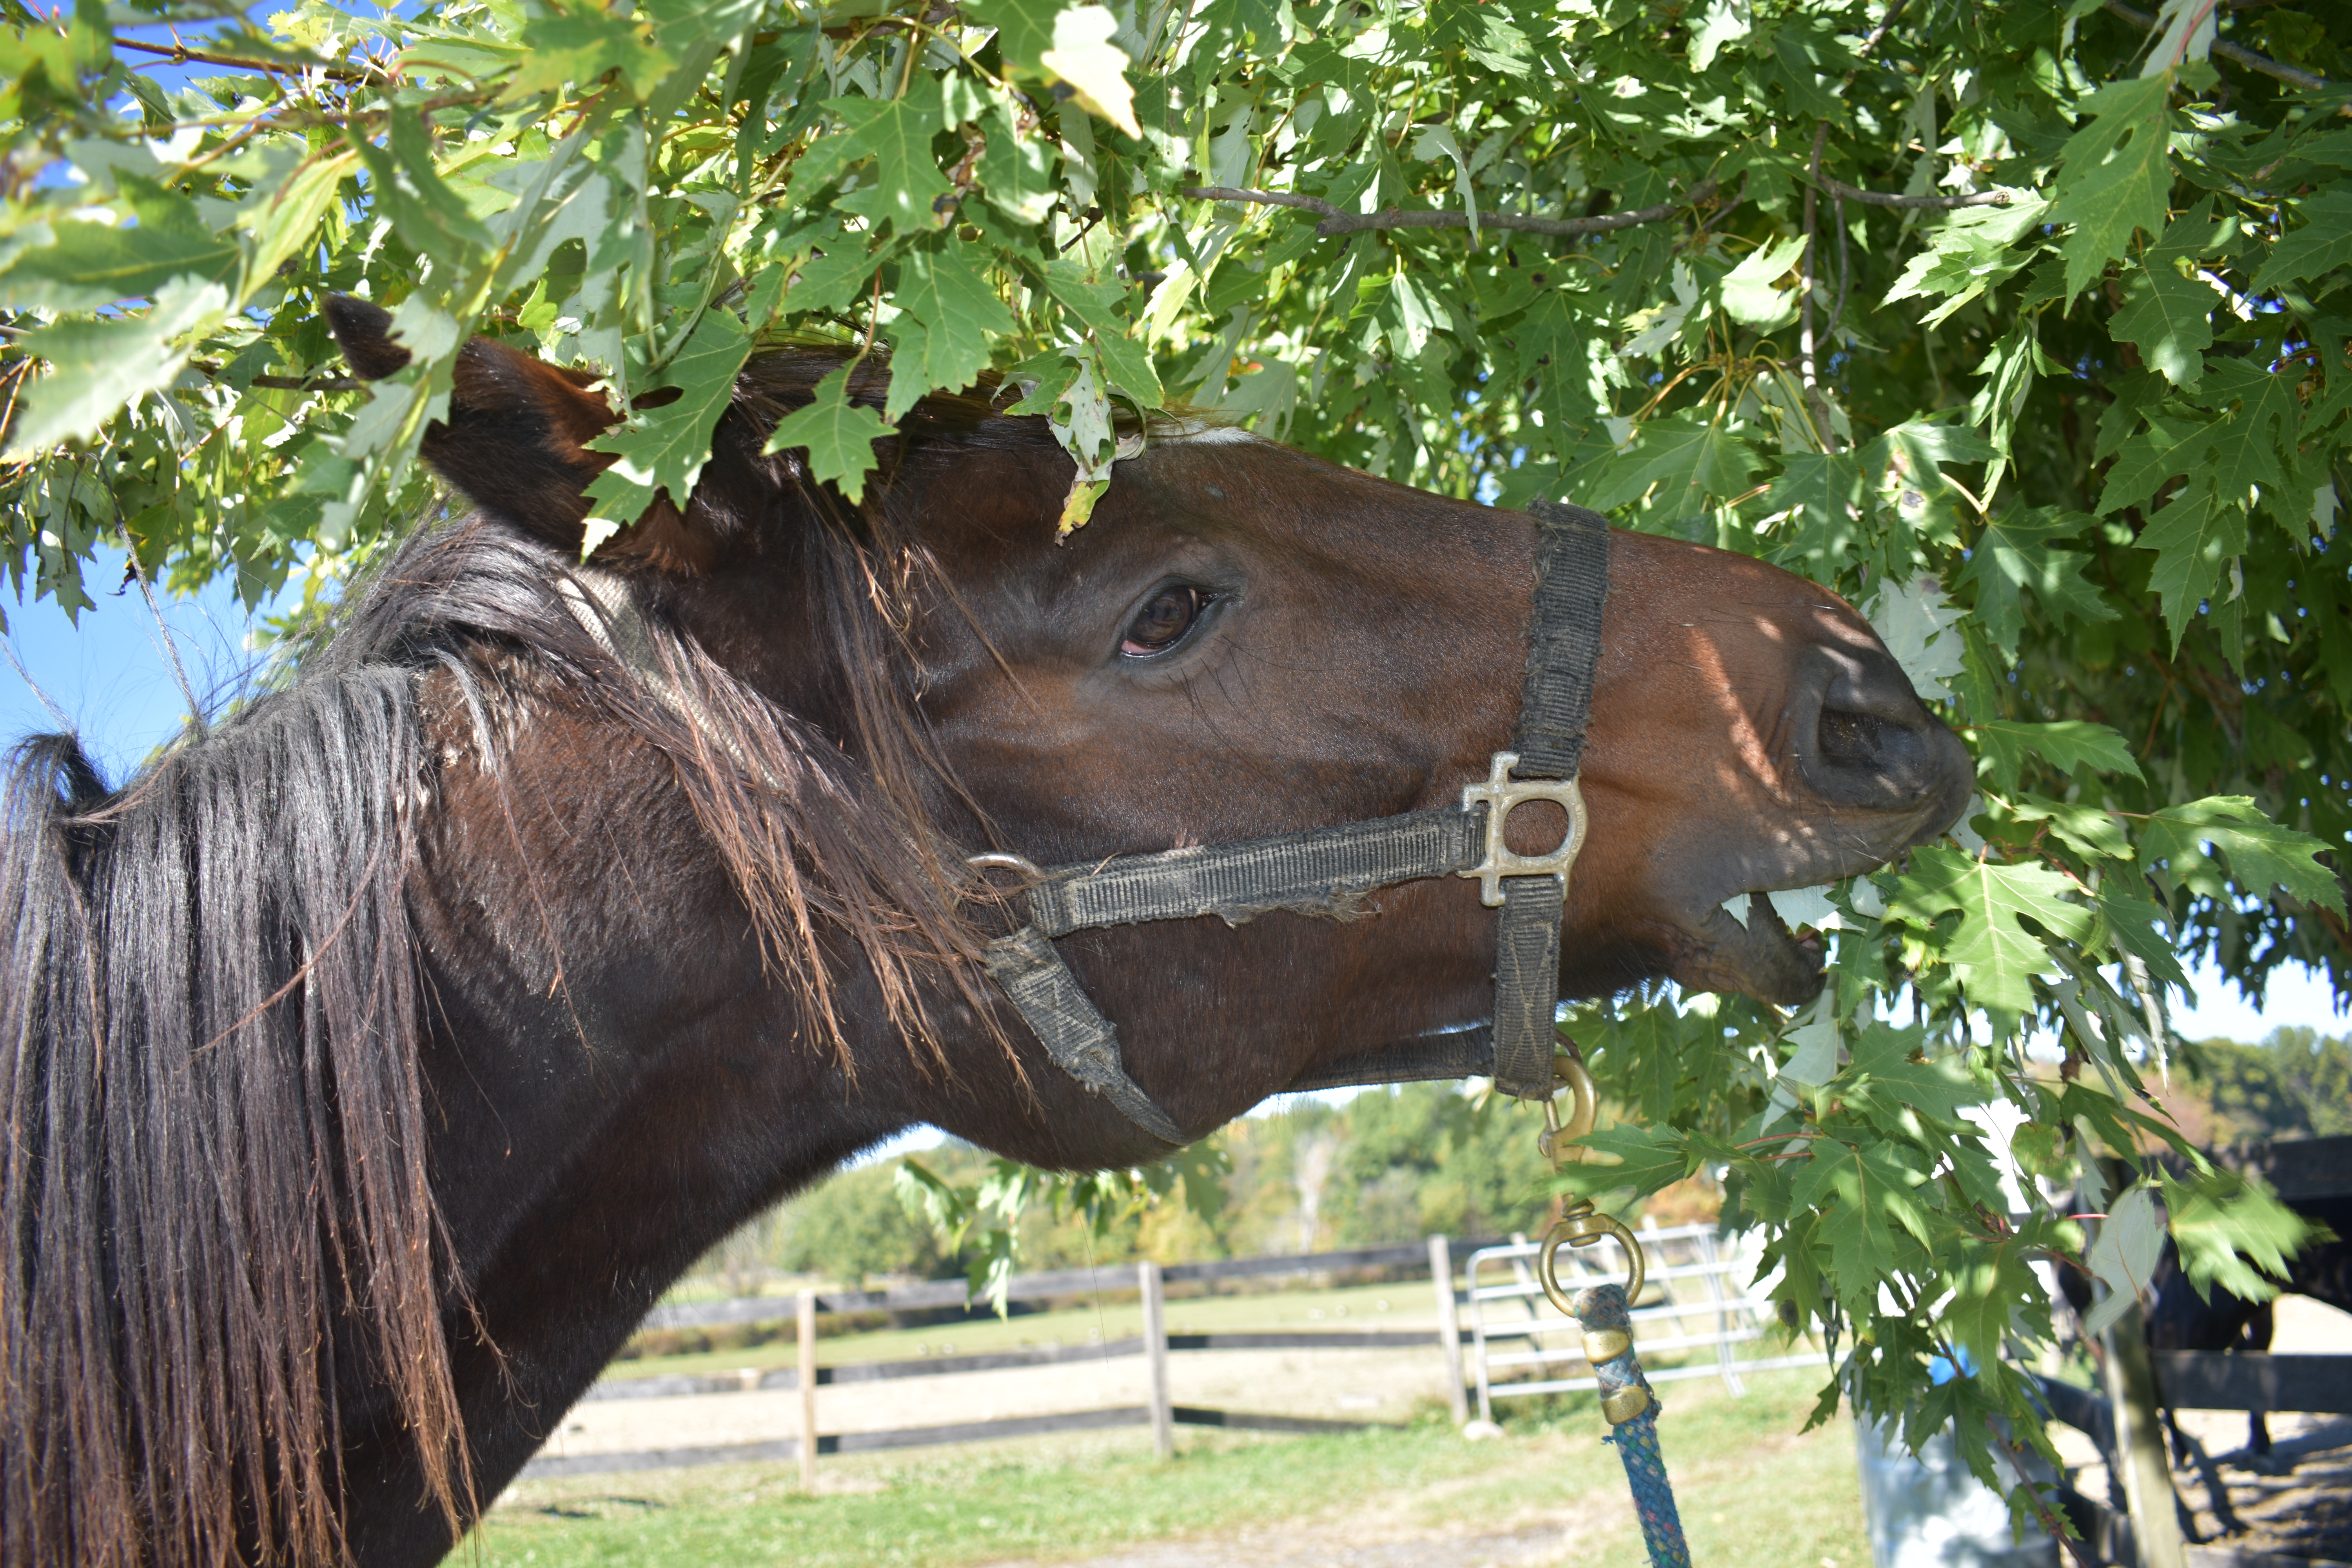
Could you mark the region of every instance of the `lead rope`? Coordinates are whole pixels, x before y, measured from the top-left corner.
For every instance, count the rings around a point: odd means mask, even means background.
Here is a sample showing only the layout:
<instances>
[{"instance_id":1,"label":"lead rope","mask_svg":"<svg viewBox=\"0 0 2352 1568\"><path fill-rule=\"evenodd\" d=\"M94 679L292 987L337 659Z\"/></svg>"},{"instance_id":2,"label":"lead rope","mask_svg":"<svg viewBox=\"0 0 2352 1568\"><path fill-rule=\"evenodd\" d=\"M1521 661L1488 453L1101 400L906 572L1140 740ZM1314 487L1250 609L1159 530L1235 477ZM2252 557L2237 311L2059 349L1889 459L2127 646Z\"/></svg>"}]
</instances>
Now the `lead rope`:
<instances>
[{"instance_id":1,"label":"lead rope","mask_svg":"<svg viewBox=\"0 0 2352 1568\"><path fill-rule=\"evenodd\" d=\"M1629 1308L1643 1286L1647 1260L1636 1237L1622 1224L1581 1197L1568 1204L1548 1232L1538 1256L1538 1279L1553 1306L1580 1323L1584 1358L1594 1367L1603 1413L1627 1476L1653 1568L1693 1568L1656 1432L1657 1399L1643 1373L1633 1347ZM1570 1119L1563 1127L1557 1096L1545 1101L1547 1128L1538 1143L1556 1171L1583 1160L1590 1153L1580 1142L1592 1130L1597 1102L1591 1078L1575 1054L1562 1054L1555 1058L1555 1082L1570 1092ZM1560 1247L1589 1247L1606 1237L1615 1239L1627 1254L1630 1278L1623 1287L1609 1282L1566 1294L1557 1277L1557 1257Z\"/></svg>"}]
</instances>

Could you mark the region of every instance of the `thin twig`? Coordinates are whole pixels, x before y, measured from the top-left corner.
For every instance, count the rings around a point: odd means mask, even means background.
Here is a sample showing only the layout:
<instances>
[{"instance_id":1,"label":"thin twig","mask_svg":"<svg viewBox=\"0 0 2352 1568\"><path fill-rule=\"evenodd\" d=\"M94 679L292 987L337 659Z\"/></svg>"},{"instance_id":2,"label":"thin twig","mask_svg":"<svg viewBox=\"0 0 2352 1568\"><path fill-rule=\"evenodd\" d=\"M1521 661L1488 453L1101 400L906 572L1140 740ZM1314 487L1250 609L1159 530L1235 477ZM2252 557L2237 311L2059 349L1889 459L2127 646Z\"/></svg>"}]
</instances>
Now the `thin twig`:
<instances>
[{"instance_id":1,"label":"thin twig","mask_svg":"<svg viewBox=\"0 0 2352 1568\"><path fill-rule=\"evenodd\" d=\"M2210 45L2210 54L2273 78L2305 91L2316 93L2329 90L2335 84L2321 77L2284 63L2228 40L2217 38ZM2117 0L2103 0L2105 11L2143 30L2152 31L2159 27L2158 18ZM2352 113L2352 110L2339 109L2338 113Z\"/></svg>"},{"instance_id":2,"label":"thin twig","mask_svg":"<svg viewBox=\"0 0 2352 1568\"><path fill-rule=\"evenodd\" d=\"M1375 214L1351 214L1318 198L1290 193L1224 186L1184 186L1183 195L1195 199L1280 205L1318 214L1322 217L1316 233L1326 237L1360 231L1472 226L1468 215L1456 211L1386 209ZM1557 220L1492 212L1477 213L1476 226L1556 236L1579 236L1607 232L1663 221L1711 199L1720 187L1711 176L1696 185L1681 199L1635 210L1586 218Z\"/></svg>"},{"instance_id":3,"label":"thin twig","mask_svg":"<svg viewBox=\"0 0 2352 1568\"><path fill-rule=\"evenodd\" d=\"M186 701L191 724L200 736L209 729L206 720L181 659L173 633L163 614L138 553L138 542L130 530L118 500L114 500L117 525L124 544L131 573L134 576L154 625L161 647Z\"/></svg>"},{"instance_id":4,"label":"thin twig","mask_svg":"<svg viewBox=\"0 0 2352 1568\"><path fill-rule=\"evenodd\" d=\"M197 62L267 73L296 74L313 70L331 80L355 85L365 84L370 79L369 74L342 68L242 58L189 47L176 40L168 46L118 37L112 41L115 48L127 48L168 58L173 63Z\"/></svg>"},{"instance_id":5,"label":"thin twig","mask_svg":"<svg viewBox=\"0 0 2352 1568\"><path fill-rule=\"evenodd\" d=\"M2011 192L1999 190L1952 196L1919 196L1889 195L1867 191L1848 184L1824 174L1818 176L1818 184L1835 197L1877 206L1910 210L1937 211L1987 205L2004 206L2011 205L2014 197Z\"/></svg>"},{"instance_id":6,"label":"thin twig","mask_svg":"<svg viewBox=\"0 0 2352 1568\"><path fill-rule=\"evenodd\" d=\"M246 385L267 389L324 392L346 392L359 390L364 384L357 379L337 376L301 377L259 374L250 378ZM225 367L215 363L192 361L187 367L215 380L224 373Z\"/></svg>"}]
</instances>

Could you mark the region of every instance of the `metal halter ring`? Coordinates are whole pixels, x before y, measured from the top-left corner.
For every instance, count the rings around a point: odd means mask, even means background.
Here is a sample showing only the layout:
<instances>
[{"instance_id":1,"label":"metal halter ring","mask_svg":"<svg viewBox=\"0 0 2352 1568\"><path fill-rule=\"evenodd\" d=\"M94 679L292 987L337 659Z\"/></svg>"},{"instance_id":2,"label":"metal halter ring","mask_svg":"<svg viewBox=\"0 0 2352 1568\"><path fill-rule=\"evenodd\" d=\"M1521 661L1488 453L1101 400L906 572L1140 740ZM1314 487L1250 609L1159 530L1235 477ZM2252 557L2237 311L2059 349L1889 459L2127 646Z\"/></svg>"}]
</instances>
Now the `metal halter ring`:
<instances>
[{"instance_id":1,"label":"metal halter ring","mask_svg":"<svg viewBox=\"0 0 2352 1568\"><path fill-rule=\"evenodd\" d=\"M1555 1272L1557 1254L1561 1246L1588 1247L1606 1237L1617 1240L1627 1255L1630 1273L1624 1290L1629 1307L1638 1297L1644 1280L1645 1262L1643 1249L1633 1233L1615 1217L1595 1211L1588 1202L1579 1205L1553 1225L1545 1237L1538 1260L1538 1276L1548 1298L1564 1315L1577 1316Z\"/></svg>"}]
</instances>

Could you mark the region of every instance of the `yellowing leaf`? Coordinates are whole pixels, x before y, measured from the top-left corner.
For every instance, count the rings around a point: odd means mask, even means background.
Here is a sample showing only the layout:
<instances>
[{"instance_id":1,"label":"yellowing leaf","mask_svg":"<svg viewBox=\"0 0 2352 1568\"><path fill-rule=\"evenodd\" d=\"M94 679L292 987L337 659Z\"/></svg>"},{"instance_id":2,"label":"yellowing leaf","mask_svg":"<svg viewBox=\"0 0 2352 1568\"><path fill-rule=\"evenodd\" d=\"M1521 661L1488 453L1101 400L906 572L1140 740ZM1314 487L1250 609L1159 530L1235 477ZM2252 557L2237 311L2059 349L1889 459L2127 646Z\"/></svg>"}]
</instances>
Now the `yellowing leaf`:
<instances>
[{"instance_id":1,"label":"yellowing leaf","mask_svg":"<svg viewBox=\"0 0 2352 1568\"><path fill-rule=\"evenodd\" d=\"M1111 12L1100 4L1069 6L1055 17L1053 47L1039 56L1039 64L1074 88L1079 103L1092 113L1108 120L1132 137L1142 135L1133 111L1133 89L1123 74L1129 58L1109 41L1119 26Z\"/></svg>"}]
</instances>

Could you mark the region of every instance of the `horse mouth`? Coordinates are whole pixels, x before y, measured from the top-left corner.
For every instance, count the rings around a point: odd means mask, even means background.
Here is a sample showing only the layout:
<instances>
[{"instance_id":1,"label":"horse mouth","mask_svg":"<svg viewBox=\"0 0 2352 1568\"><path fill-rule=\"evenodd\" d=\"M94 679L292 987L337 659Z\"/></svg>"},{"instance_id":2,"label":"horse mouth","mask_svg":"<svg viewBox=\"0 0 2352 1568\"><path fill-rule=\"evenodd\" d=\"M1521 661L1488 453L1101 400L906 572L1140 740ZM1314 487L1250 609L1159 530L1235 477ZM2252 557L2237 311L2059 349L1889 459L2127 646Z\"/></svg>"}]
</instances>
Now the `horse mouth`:
<instances>
[{"instance_id":1,"label":"horse mouth","mask_svg":"<svg viewBox=\"0 0 2352 1568\"><path fill-rule=\"evenodd\" d=\"M1674 952L1666 970L1670 978L1686 990L1742 993L1779 1006L1794 1007L1811 1001L1823 986L1825 952L1822 935L1811 928L1792 933L1764 890L1749 891L1745 923L1723 907L1710 907L1702 916L1679 921Z\"/></svg>"}]
</instances>

